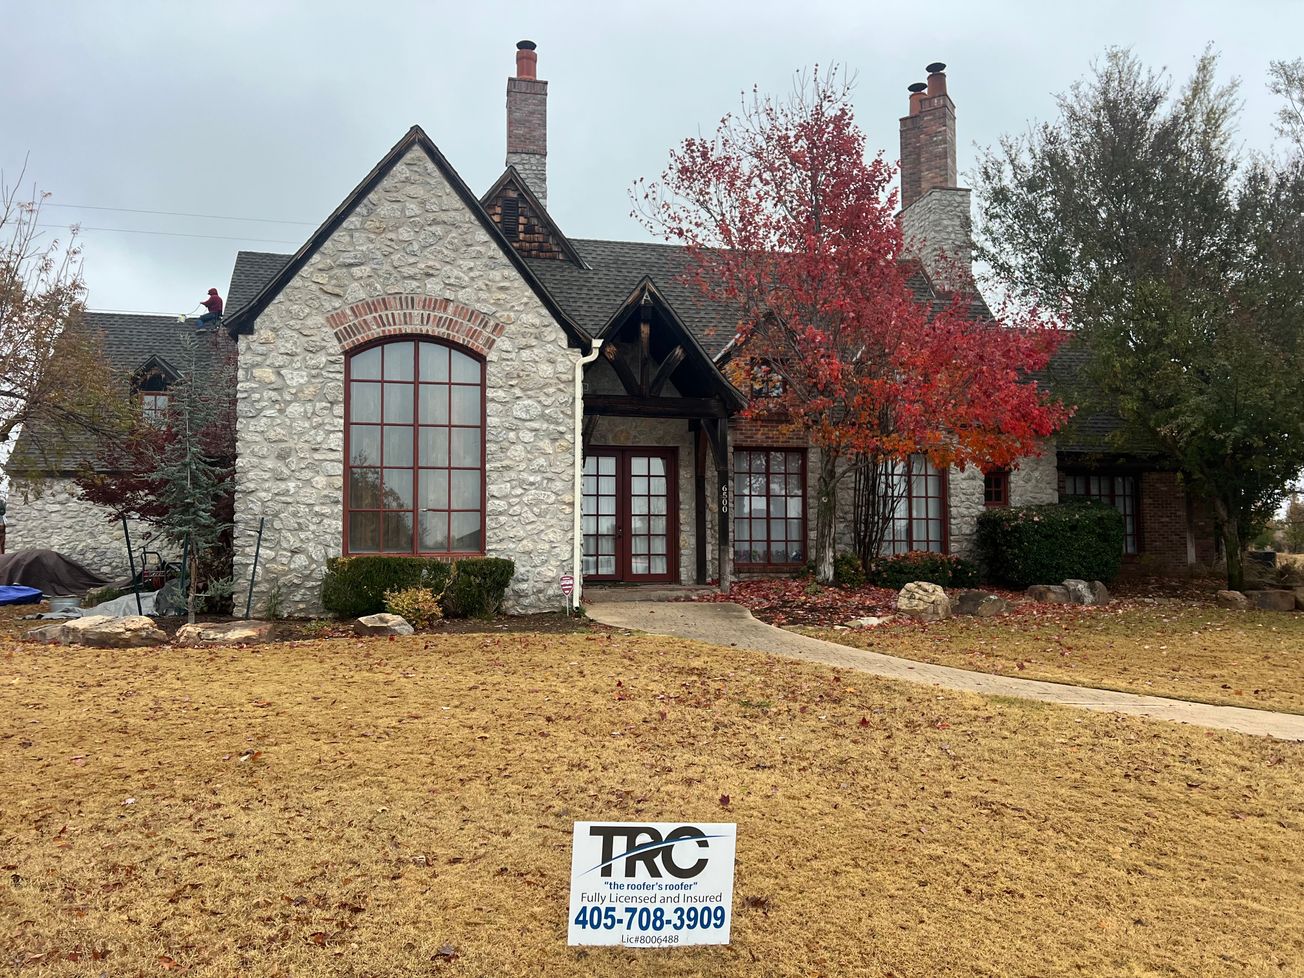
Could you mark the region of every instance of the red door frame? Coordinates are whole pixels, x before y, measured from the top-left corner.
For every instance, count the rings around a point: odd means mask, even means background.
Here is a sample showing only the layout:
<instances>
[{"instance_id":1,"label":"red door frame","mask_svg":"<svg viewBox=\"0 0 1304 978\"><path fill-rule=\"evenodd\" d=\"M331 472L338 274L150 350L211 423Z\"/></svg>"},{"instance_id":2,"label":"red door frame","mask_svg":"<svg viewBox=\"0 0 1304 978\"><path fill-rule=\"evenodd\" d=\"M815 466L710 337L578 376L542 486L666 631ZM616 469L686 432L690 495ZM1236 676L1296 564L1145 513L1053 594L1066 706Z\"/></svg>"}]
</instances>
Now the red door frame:
<instances>
[{"instance_id":1,"label":"red door frame","mask_svg":"<svg viewBox=\"0 0 1304 978\"><path fill-rule=\"evenodd\" d=\"M678 448L673 446L592 446L586 450L586 456L611 455L616 457L616 559L617 573L613 575L585 574L585 581L632 583L679 583L679 559ZM630 571L632 552L627 528L632 516L630 511L631 491L629 458L637 454L663 458L666 462L667 494L666 532L667 538L667 572L663 574L633 575Z\"/></svg>"}]
</instances>

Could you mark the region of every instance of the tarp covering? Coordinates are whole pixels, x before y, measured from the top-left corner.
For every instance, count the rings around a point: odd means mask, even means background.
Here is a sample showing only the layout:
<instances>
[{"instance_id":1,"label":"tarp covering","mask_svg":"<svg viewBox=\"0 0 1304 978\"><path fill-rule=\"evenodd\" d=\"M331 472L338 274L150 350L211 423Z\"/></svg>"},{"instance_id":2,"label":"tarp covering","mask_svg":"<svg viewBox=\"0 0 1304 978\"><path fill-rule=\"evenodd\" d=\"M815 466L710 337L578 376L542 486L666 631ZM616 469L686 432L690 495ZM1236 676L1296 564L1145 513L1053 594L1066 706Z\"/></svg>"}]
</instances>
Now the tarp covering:
<instances>
[{"instance_id":1,"label":"tarp covering","mask_svg":"<svg viewBox=\"0 0 1304 978\"><path fill-rule=\"evenodd\" d=\"M0 585L0 605L12 605L34 603L39 602L43 596L41 590L29 587L9 585Z\"/></svg>"},{"instance_id":2,"label":"tarp covering","mask_svg":"<svg viewBox=\"0 0 1304 978\"><path fill-rule=\"evenodd\" d=\"M27 549L0 556L0 585L21 585L40 590L46 595L84 595L87 591L107 585L109 581L76 562L52 550L46 549Z\"/></svg>"}]
</instances>

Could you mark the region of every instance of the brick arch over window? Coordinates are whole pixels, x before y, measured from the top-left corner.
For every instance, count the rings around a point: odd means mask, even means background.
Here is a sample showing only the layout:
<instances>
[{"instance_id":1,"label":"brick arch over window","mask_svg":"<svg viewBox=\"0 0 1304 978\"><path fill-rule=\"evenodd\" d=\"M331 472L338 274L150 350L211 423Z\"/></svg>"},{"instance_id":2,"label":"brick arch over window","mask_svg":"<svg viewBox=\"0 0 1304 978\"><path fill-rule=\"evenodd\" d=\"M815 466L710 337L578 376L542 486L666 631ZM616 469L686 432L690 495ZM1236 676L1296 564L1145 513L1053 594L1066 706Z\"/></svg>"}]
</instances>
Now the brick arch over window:
<instances>
[{"instance_id":1,"label":"brick arch over window","mask_svg":"<svg viewBox=\"0 0 1304 978\"><path fill-rule=\"evenodd\" d=\"M386 337L425 336L450 341L486 357L505 327L480 311L448 299L416 294L394 294L361 301L330 314L326 320L336 337L342 351L347 351Z\"/></svg>"}]
</instances>

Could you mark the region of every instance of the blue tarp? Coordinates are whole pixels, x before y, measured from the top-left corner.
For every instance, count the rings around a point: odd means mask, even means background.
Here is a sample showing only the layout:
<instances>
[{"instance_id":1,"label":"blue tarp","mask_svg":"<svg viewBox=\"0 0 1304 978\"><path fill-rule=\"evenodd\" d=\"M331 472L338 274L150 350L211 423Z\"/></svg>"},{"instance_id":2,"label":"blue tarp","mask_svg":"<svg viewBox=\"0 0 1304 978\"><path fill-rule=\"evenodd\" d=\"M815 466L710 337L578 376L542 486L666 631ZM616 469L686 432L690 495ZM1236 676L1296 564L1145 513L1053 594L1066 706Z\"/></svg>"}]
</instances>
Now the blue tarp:
<instances>
[{"instance_id":1,"label":"blue tarp","mask_svg":"<svg viewBox=\"0 0 1304 978\"><path fill-rule=\"evenodd\" d=\"M34 603L41 601L43 595L40 590L24 586L10 585L0 585L0 605L12 605Z\"/></svg>"}]
</instances>

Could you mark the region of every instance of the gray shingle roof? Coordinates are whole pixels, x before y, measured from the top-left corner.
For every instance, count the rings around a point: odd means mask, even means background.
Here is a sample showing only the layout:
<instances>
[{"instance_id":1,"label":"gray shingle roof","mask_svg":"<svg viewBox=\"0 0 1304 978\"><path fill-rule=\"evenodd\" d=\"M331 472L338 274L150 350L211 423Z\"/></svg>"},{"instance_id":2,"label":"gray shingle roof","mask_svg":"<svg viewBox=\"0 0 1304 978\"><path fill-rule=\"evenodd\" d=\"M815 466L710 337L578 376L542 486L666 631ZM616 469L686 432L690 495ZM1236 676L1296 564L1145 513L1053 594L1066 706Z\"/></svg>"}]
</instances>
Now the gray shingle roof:
<instances>
[{"instance_id":1,"label":"gray shingle roof","mask_svg":"<svg viewBox=\"0 0 1304 978\"><path fill-rule=\"evenodd\" d=\"M241 251L237 253L226 300L225 311L232 314L247 305L262 288L275 277L290 260L292 256L287 254L247 251Z\"/></svg>"},{"instance_id":2,"label":"gray shingle roof","mask_svg":"<svg viewBox=\"0 0 1304 978\"><path fill-rule=\"evenodd\" d=\"M1103 394L1094 384L1089 373L1090 353L1081 342L1071 338L1057 350L1047 368L1038 379L1066 404L1077 407L1078 411L1060 430L1056 437L1057 450L1061 452L1089 454L1127 454L1150 455L1159 454L1160 450L1154 443L1134 430L1125 430L1125 423L1117 412L1109 409Z\"/></svg>"},{"instance_id":3,"label":"gray shingle roof","mask_svg":"<svg viewBox=\"0 0 1304 978\"><path fill-rule=\"evenodd\" d=\"M183 375L188 369L183 336L195 333L194 318L183 324L174 316L87 312L74 330L81 332L99 332L102 336L109 369L119 376L124 396L129 394L134 375L153 358L161 361L176 375ZM59 433L55 425L36 418L23 428L6 469L12 474L24 471L71 471L95 463L99 450L98 437L81 429ZM217 376L216 368L231 341L224 331L203 332L198 351L198 373Z\"/></svg>"}]
</instances>

